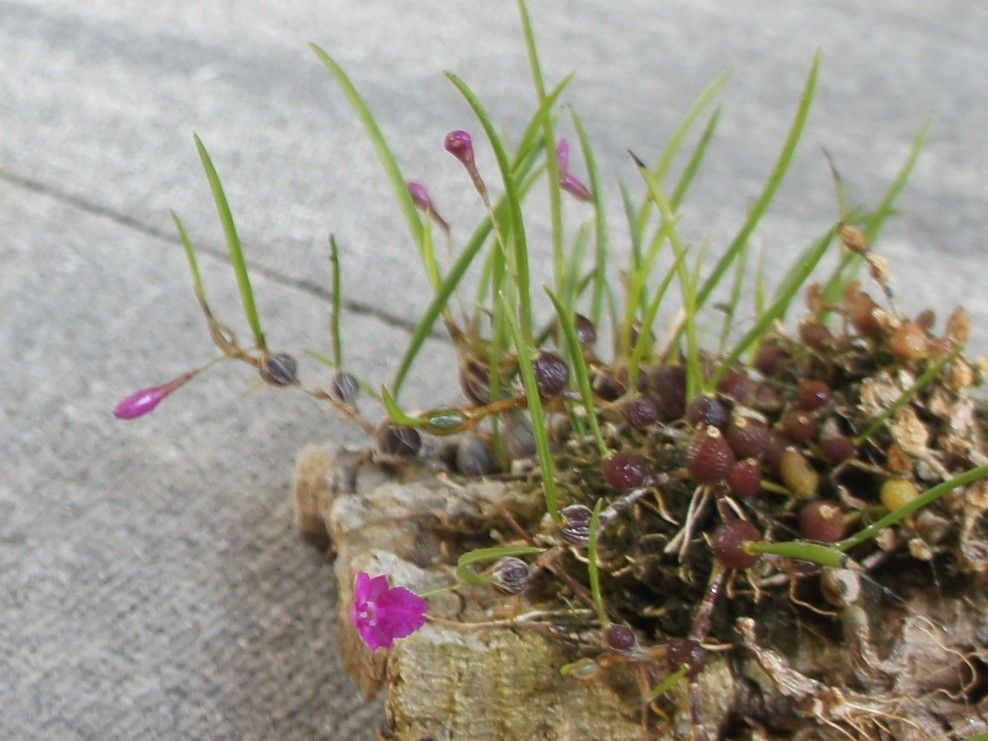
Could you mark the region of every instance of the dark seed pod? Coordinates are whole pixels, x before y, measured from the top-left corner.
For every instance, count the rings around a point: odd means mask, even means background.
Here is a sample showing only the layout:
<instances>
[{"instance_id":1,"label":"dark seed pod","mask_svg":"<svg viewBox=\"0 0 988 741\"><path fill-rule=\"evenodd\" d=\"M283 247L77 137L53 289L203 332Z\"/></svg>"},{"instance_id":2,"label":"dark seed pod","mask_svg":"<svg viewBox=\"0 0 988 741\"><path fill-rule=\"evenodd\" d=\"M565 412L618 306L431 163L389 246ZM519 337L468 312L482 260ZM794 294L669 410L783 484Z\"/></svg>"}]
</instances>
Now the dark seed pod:
<instances>
[{"instance_id":1,"label":"dark seed pod","mask_svg":"<svg viewBox=\"0 0 988 741\"><path fill-rule=\"evenodd\" d=\"M796 410L791 410L784 415L780 422L781 431L791 441L799 445L805 444L815 436L817 429L817 419L813 414Z\"/></svg>"},{"instance_id":2,"label":"dark seed pod","mask_svg":"<svg viewBox=\"0 0 988 741\"><path fill-rule=\"evenodd\" d=\"M351 374L345 371L338 371L333 377L329 391L331 396L335 399L345 404L351 404L356 398L360 390L359 384L356 378Z\"/></svg>"},{"instance_id":3,"label":"dark seed pod","mask_svg":"<svg viewBox=\"0 0 988 741\"><path fill-rule=\"evenodd\" d=\"M745 548L746 543L761 541L762 535L758 528L749 521L737 519L723 524L715 530L712 539L712 547L715 556L725 567L740 570L746 569L755 565L759 558L759 554L749 553Z\"/></svg>"},{"instance_id":4,"label":"dark seed pod","mask_svg":"<svg viewBox=\"0 0 988 741\"><path fill-rule=\"evenodd\" d=\"M518 594L525 590L528 584L530 576L529 566L523 561L515 557L506 557L497 561L490 570L494 588L503 593L513 595Z\"/></svg>"},{"instance_id":5,"label":"dark seed pod","mask_svg":"<svg viewBox=\"0 0 988 741\"><path fill-rule=\"evenodd\" d=\"M813 540L830 543L839 541L844 537L846 530L846 523L843 511L836 503L821 499L809 501L800 511L799 518L799 529L803 537Z\"/></svg>"},{"instance_id":6,"label":"dark seed pod","mask_svg":"<svg viewBox=\"0 0 988 741\"><path fill-rule=\"evenodd\" d=\"M693 400L687 410L686 419L692 426L697 427L707 425L723 429L729 421L729 414L727 408L718 400L711 396L702 395Z\"/></svg>"},{"instance_id":7,"label":"dark seed pod","mask_svg":"<svg viewBox=\"0 0 988 741\"><path fill-rule=\"evenodd\" d=\"M615 401L624 395L627 391L628 386L627 379L623 379L604 373L597 373L594 378L593 387L595 394L605 401Z\"/></svg>"},{"instance_id":8,"label":"dark seed pod","mask_svg":"<svg viewBox=\"0 0 988 741\"><path fill-rule=\"evenodd\" d=\"M649 381L652 392L658 402L663 422L670 422L680 419L685 414L686 402L686 372L682 366L661 366L652 373Z\"/></svg>"},{"instance_id":9,"label":"dark seed pod","mask_svg":"<svg viewBox=\"0 0 988 741\"><path fill-rule=\"evenodd\" d=\"M789 354L787 350L778 344L769 344L760 348L755 363L756 368L767 378L774 376L781 370L789 359Z\"/></svg>"},{"instance_id":10,"label":"dark seed pod","mask_svg":"<svg viewBox=\"0 0 988 741\"><path fill-rule=\"evenodd\" d=\"M299 380L297 374L297 361L292 355L285 353L279 353L268 355L263 358L259 370L261 376L264 381L275 386L286 386L298 384Z\"/></svg>"},{"instance_id":11,"label":"dark seed pod","mask_svg":"<svg viewBox=\"0 0 988 741\"><path fill-rule=\"evenodd\" d=\"M742 369L733 369L728 371L718 385L718 390L725 395L743 403L751 397L754 387L746 371Z\"/></svg>"},{"instance_id":12,"label":"dark seed pod","mask_svg":"<svg viewBox=\"0 0 988 741\"><path fill-rule=\"evenodd\" d=\"M738 458L760 458L765 455L771 435L769 428L762 422L753 418L736 415L726 432L727 441Z\"/></svg>"},{"instance_id":13,"label":"dark seed pod","mask_svg":"<svg viewBox=\"0 0 988 741\"><path fill-rule=\"evenodd\" d=\"M574 315L574 324L576 333L578 340L583 347L587 349L591 348L595 343L597 339L597 332L594 324L589 318L578 313Z\"/></svg>"},{"instance_id":14,"label":"dark seed pod","mask_svg":"<svg viewBox=\"0 0 988 741\"><path fill-rule=\"evenodd\" d=\"M554 397L561 393L566 386L570 373L569 367L565 360L556 353L549 351L542 351L533 363L536 381L540 395L544 398Z\"/></svg>"},{"instance_id":15,"label":"dark seed pod","mask_svg":"<svg viewBox=\"0 0 988 741\"><path fill-rule=\"evenodd\" d=\"M855 456L857 452L857 448L853 439L841 433L836 421L832 417L823 424L820 435L820 448L825 458L832 464L838 464Z\"/></svg>"},{"instance_id":16,"label":"dark seed pod","mask_svg":"<svg viewBox=\"0 0 988 741\"><path fill-rule=\"evenodd\" d=\"M397 425L389 421L385 421L378 428L376 434L376 443L379 451L386 455L407 458L416 457L421 447L421 436L414 428Z\"/></svg>"},{"instance_id":17,"label":"dark seed pod","mask_svg":"<svg viewBox=\"0 0 988 741\"><path fill-rule=\"evenodd\" d=\"M689 446L688 455L689 471L696 482L708 484L723 480L729 475L735 463L735 455L731 448L720 431L715 427L707 426L699 429L694 435Z\"/></svg>"},{"instance_id":18,"label":"dark seed pod","mask_svg":"<svg viewBox=\"0 0 988 741\"><path fill-rule=\"evenodd\" d=\"M637 488L644 482L647 472L647 466L644 460L638 456L630 453L616 452L610 455L601 462L601 467L604 478L609 487L617 491L627 491Z\"/></svg>"},{"instance_id":19,"label":"dark seed pod","mask_svg":"<svg viewBox=\"0 0 988 741\"><path fill-rule=\"evenodd\" d=\"M826 326L819 322L814 320L802 322L799 328L800 339L807 346L818 351L824 351L833 344L834 338L831 332Z\"/></svg>"},{"instance_id":20,"label":"dark seed pod","mask_svg":"<svg viewBox=\"0 0 988 741\"><path fill-rule=\"evenodd\" d=\"M760 492L762 481L762 471L759 462L753 458L747 458L735 464L728 477L728 484L735 495L746 498L755 496Z\"/></svg>"},{"instance_id":21,"label":"dark seed pod","mask_svg":"<svg viewBox=\"0 0 988 741\"><path fill-rule=\"evenodd\" d=\"M621 653L626 653L634 651L638 645L637 637L631 628L623 624L611 623L604 632L604 641L611 650Z\"/></svg>"},{"instance_id":22,"label":"dark seed pod","mask_svg":"<svg viewBox=\"0 0 988 741\"><path fill-rule=\"evenodd\" d=\"M560 527L560 537L568 544L581 547L586 545L589 541L592 511L589 507L579 504L573 504L562 509L560 513L562 520Z\"/></svg>"},{"instance_id":23,"label":"dark seed pod","mask_svg":"<svg viewBox=\"0 0 988 741\"><path fill-rule=\"evenodd\" d=\"M638 429L644 429L660 421L660 411L658 405L655 400L647 396L639 396L628 401L624 404L623 409L624 414L629 424Z\"/></svg>"},{"instance_id":24,"label":"dark seed pod","mask_svg":"<svg viewBox=\"0 0 988 741\"><path fill-rule=\"evenodd\" d=\"M496 459L489 445L477 435L468 434L461 436L457 444L455 461L457 470L462 474L468 476L482 476L495 474L499 471Z\"/></svg>"},{"instance_id":25,"label":"dark seed pod","mask_svg":"<svg viewBox=\"0 0 988 741\"><path fill-rule=\"evenodd\" d=\"M801 382L797 391L797 405L805 412L815 411L829 402L831 397L831 390L829 385L823 381L812 379L806 379Z\"/></svg>"},{"instance_id":26,"label":"dark seed pod","mask_svg":"<svg viewBox=\"0 0 988 741\"><path fill-rule=\"evenodd\" d=\"M529 418L521 413L514 413L506 416L504 420L503 441L507 452L510 459L515 460L530 458L536 454L537 450L534 434Z\"/></svg>"},{"instance_id":27,"label":"dark seed pod","mask_svg":"<svg viewBox=\"0 0 988 741\"><path fill-rule=\"evenodd\" d=\"M706 651L699 642L688 639L674 639L667 644L666 659L670 670L676 671L685 665L687 669L687 677L693 679L704 669L706 661Z\"/></svg>"},{"instance_id":28,"label":"dark seed pod","mask_svg":"<svg viewBox=\"0 0 988 741\"><path fill-rule=\"evenodd\" d=\"M473 360L469 360L462 364L459 370L459 379L461 388L468 399L476 405L483 406L490 403L489 375L487 368Z\"/></svg>"},{"instance_id":29,"label":"dark seed pod","mask_svg":"<svg viewBox=\"0 0 988 741\"><path fill-rule=\"evenodd\" d=\"M936 315L933 309L928 308L928 309L921 311L914 320L916 325L927 331L932 330L936 320Z\"/></svg>"}]
</instances>

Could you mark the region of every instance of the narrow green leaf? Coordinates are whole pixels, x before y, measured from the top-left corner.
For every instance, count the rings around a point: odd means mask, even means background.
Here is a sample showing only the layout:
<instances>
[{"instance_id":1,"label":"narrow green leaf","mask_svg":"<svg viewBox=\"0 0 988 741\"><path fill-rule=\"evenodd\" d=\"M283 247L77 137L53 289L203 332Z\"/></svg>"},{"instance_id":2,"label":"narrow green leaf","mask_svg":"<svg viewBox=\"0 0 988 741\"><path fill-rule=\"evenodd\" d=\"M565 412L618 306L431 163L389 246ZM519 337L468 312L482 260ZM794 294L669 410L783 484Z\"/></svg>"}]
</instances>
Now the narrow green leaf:
<instances>
[{"instance_id":1,"label":"narrow green leaf","mask_svg":"<svg viewBox=\"0 0 988 741\"><path fill-rule=\"evenodd\" d=\"M477 549L462 554L457 560L456 573L459 580L463 583L475 585L488 585L494 582L492 578L478 574L472 567L477 564L496 560L508 557L517 557L540 554L544 552L544 548L529 546L496 546Z\"/></svg>"},{"instance_id":2,"label":"narrow green leaf","mask_svg":"<svg viewBox=\"0 0 988 741\"><path fill-rule=\"evenodd\" d=\"M898 398L867 426L864 431L855 437L855 442L860 445L866 441L905 406L924 388L941 375L946 366L961 354L963 347L956 347L953 351L933 363L916 379L914 383L900 394Z\"/></svg>"},{"instance_id":3,"label":"narrow green leaf","mask_svg":"<svg viewBox=\"0 0 988 741\"><path fill-rule=\"evenodd\" d=\"M845 552L874 537L882 530L897 524L912 514L933 503L944 495L955 489L988 477L988 466L981 466L970 470L956 477L931 488L917 498L897 509L851 536L835 544L835 548L841 552Z\"/></svg>"},{"instance_id":4,"label":"narrow green leaf","mask_svg":"<svg viewBox=\"0 0 988 741\"><path fill-rule=\"evenodd\" d=\"M710 381L709 386L715 388L725 375L738 361L746 350L759 340L771 327L776 319L782 318L794 295L806 281L828 249L836 233L836 227L833 227L815 243L811 247L800 259L797 270L793 272L787 284L780 289L778 297L759 317L755 324L735 346L719 366Z\"/></svg>"},{"instance_id":5,"label":"narrow green leaf","mask_svg":"<svg viewBox=\"0 0 988 741\"><path fill-rule=\"evenodd\" d=\"M513 176L504 146L489 116L477 97L467 84L455 74L447 72L446 74L468 102L484 129L494 151L505 189L505 196L510 216L509 224L514 248L514 276L518 291L520 322L523 338L530 343L533 337L533 322L529 271L530 269L523 216L521 210L517 184Z\"/></svg>"},{"instance_id":6,"label":"narrow green leaf","mask_svg":"<svg viewBox=\"0 0 988 741\"><path fill-rule=\"evenodd\" d=\"M604 501L602 497L596 501L589 526L589 537L587 551L587 560L589 584L594 605L601 625L605 627L611 623L605 607L600 581L599 567L597 562L598 550L598 542L600 527L600 514Z\"/></svg>"},{"instance_id":7,"label":"narrow green leaf","mask_svg":"<svg viewBox=\"0 0 988 741\"><path fill-rule=\"evenodd\" d=\"M554 521L559 521L559 505L553 458L540 396L533 368L533 351L529 342L525 340L517 319L511 311L503 311L516 348L519 369L525 389L542 476L543 490L547 511ZM499 302L507 308L503 292L499 297Z\"/></svg>"},{"instance_id":8,"label":"narrow green leaf","mask_svg":"<svg viewBox=\"0 0 988 741\"><path fill-rule=\"evenodd\" d=\"M670 203L674 210L678 209L698 173L717 128L721 114L721 107L718 106L710 118L698 143L681 175L678 183L670 198Z\"/></svg>"},{"instance_id":9,"label":"narrow green leaf","mask_svg":"<svg viewBox=\"0 0 988 741\"><path fill-rule=\"evenodd\" d=\"M673 279L680 274L680 268L686 256L685 251L676 255L672 264L663 277L655 294L650 301L645 311L642 324L642 330L639 335L633 351L629 365L629 388L636 388L642 362L651 344L652 328L664 298Z\"/></svg>"},{"instance_id":10,"label":"narrow green leaf","mask_svg":"<svg viewBox=\"0 0 988 741\"><path fill-rule=\"evenodd\" d=\"M171 215L175 224L182 243L193 278L195 294L201 303L206 303L206 296L203 282L195 249L184 225L176 213L172 210Z\"/></svg>"},{"instance_id":11,"label":"narrow green leaf","mask_svg":"<svg viewBox=\"0 0 988 741\"><path fill-rule=\"evenodd\" d=\"M370 109L341 66L319 46L313 43L309 46L334 77L354 109L375 149L389 179L401 208L416 246L421 250L423 245L423 225L407 187L407 182L401 171L396 159Z\"/></svg>"},{"instance_id":12,"label":"narrow green leaf","mask_svg":"<svg viewBox=\"0 0 988 741\"><path fill-rule=\"evenodd\" d=\"M381 390L381 397L389 417L395 422L400 425L414 427L420 427L426 424L427 420L422 417L411 416L402 409L387 388L388 387L382 385Z\"/></svg>"},{"instance_id":13,"label":"narrow green leaf","mask_svg":"<svg viewBox=\"0 0 988 741\"><path fill-rule=\"evenodd\" d=\"M593 288L590 313L596 326L603 311L603 304L607 287L607 268L609 256L609 236L601 177L592 144L581 119L575 109L571 108L570 111L581 147L582 152L587 169L594 207L596 247L595 254Z\"/></svg>"},{"instance_id":14,"label":"narrow green leaf","mask_svg":"<svg viewBox=\"0 0 988 741\"><path fill-rule=\"evenodd\" d=\"M847 557L838 549L820 544L802 541L792 541L779 543L765 542L749 542L745 549L752 554L768 554L806 561L835 568L842 568L846 563Z\"/></svg>"},{"instance_id":15,"label":"narrow green leaf","mask_svg":"<svg viewBox=\"0 0 988 741\"><path fill-rule=\"evenodd\" d=\"M545 289L556 310L558 319L574 371L583 402L589 424L600 453L602 457L608 455L608 450L603 438L597 417L596 406L588 369L570 312L566 311L559 299L547 286Z\"/></svg>"},{"instance_id":16,"label":"narrow green leaf","mask_svg":"<svg viewBox=\"0 0 988 741\"><path fill-rule=\"evenodd\" d=\"M720 337L720 353L724 352L731 334L747 271L750 241L746 241L740 252L735 268L735 273L730 295L724 314Z\"/></svg>"},{"instance_id":17,"label":"narrow green leaf","mask_svg":"<svg viewBox=\"0 0 988 741\"><path fill-rule=\"evenodd\" d=\"M700 289L697 298L697 309L702 308L748 239L767 210L782 183L794 157L795 152L802 135L814 98L821 59L818 51L815 57L806 84L802 93L799 106L781 153L761 195L751 209L746 220L737 234Z\"/></svg>"},{"instance_id":18,"label":"narrow green leaf","mask_svg":"<svg viewBox=\"0 0 988 741\"><path fill-rule=\"evenodd\" d=\"M332 295L331 334L333 356L338 366L342 368L343 362L343 352L341 340L340 321L342 310L342 280L338 246L334 234L329 236L330 250L330 259L332 274Z\"/></svg>"},{"instance_id":19,"label":"narrow green leaf","mask_svg":"<svg viewBox=\"0 0 988 741\"><path fill-rule=\"evenodd\" d=\"M727 70L716 77L701 93L689 110L664 148L657 166L651 172L660 184L664 181L672 164L682 147L687 137L698 119L720 91L731 75L731 71ZM636 230L640 236L643 232L648 219L652 202L646 194L638 211Z\"/></svg>"},{"instance_id":20,"label":"narrow green leaf","mask_svg":"<svg viewBox=\"0 0 988 741\"><path fill-rule=\"evenodd\" d=\"M259 316L257 311L246 262L231 210L228 203L221 181L205 146L197 134L194 138L213 196L219 217L224 230L246 317L253 333L258 350L266 351L267 347Z\"/></svg>"},{"instance_id":21,"label":"narrow green leaf","mask_svg":"<svg viewBox=\"0 0 988 741\"><path fill-rule=\"evenodd\" d=\"M689 669L688 665L684 664L675 672L668 676L653 689L649 696L649 700L653 702L661 697L684 679Z\"/></svg>"}]
</instances>

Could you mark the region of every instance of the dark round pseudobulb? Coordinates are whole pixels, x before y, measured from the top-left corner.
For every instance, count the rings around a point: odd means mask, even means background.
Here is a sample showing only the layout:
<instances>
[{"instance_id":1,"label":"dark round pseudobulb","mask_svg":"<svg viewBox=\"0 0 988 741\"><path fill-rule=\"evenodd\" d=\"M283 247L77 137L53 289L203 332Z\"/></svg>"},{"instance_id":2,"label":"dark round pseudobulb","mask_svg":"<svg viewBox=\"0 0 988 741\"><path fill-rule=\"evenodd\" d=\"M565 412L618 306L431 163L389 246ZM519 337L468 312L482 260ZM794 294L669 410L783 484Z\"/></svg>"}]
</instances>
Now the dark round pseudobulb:
<instances>
[{"instance_id":1,"label":"dark round pseudobulb","mask_svg":"<svg viewBox=\"0 0 988 741\"><path fill-rule=\"evenodd\" d=\"M356 398L360 390L359 384L356 378L351 374L345 371L339 371L334 374L330 388L330 395L335 399L345 404L351 404Z\"/></svg>"},{"instance_id":2,"label":"dark round pseudobulb","mask_svg":"<svg viewBox=\"0 0 988 741\"><path fill-rule=\"evenodd\" d=\"M566 386L570 373L569 367L565 360L557 354L551 351L542 351L533 363L536 381L540 395L544 398L554 397L561 393Z\"/></svg>"},{"instance_id":3,"label":"dark round pseudobulb","mask_svg":"<svg viewBox=\"0 0 988 741\"><path fill-rule=\"evenodd\" d=\"M844 513L839 504L823 499L818 499L808 502L799 512L799 530L803 537L813 540L830 543L840 541L846 533L846 523Z\"/></svg>"},{"instance_id":4,"label":"dark round pseudobulb","mask_svg":"<svg viewBox=\"0 0 988 741\"><path fill-rule=\"evenodd\" d=\"M457 470L462 474L468 476L483 476L498 473L498 465L491 447L479 436L471 434L461 436L457 444L455 461Z\"/></svg>"},{"instance_id":5,"label":"dark round pseudobulb","mask_svg":"<svg viewBox=\"0 0 988 741\"><path fill-rule=\"evenodd\" d=\"M667 644L666 659L670 670L676 671L685 665L687 669L687 677L694 678L704 669L706 661L706 651L699 642L689 639L673 639Z\"/></svg>"},{"instance_id":6,"label":"dark round pseudobulb","mask_svg":"<svg viewBox=\"0 0 988 741\"><path fill-rule=\"evenodd\" d=\"M376 434L376 443L380 452L386 455L408 458L416 457L421 447L421 436L414 428L397 425L389 421L385 421L378 428Z\"/></svg>"},{"instance_id":7,"label":"dark round pseudobulb","mask_svg":"<svg viewBox=\"0 0 988 741\"><path fill-rule=\"evenodd\" d=\"M589 348L593 346L597 339L597 333L596 328L592 321L587 317L578 313L574 315L574 325L576 334L579 342L585 348Z\"/></svg>"},{"instance_id":8,"label":"dark round pseudobulb","mask_svg":"<svg viewBox=\"0 0 988 741\"><path fill-rule=\"evenodd\" d=\"M647 465L641 457L630 453L616 452L601 461L601 468L606 484L616 491L628 491L641 486L647 476Z\"/></svg>"},{"instance_id":9,"label":"dark round pseudobulb","mask_svg":"<svg viewBox=\"0 0 988 741\"><path fill-rule=\"evenodd\" d=\"M715 530L712 539L712 547L715 557L727 568L742 570L752 567L759 560L759 554L749 553L745 548L745 544L749 542L757 542L762 540L762 534L754 524L746 520L737 519L723 524Z\"/></svg>"},{"instance_id":10,"label":"dark round pseudobulb","mask_svg":"<svg viewBox=\"0 0 988 741\"><path fill-rule=\"evenodd\" d=\"M769 428L761 421L753 418L737 415L725 432L729 444L738 458L760 458L765 455L771 435Z\"/></svg>"},{"instance_id":11,"label":"dark round pseudobulb","mask_svg":"<svg viewBox=\"0 0 988 741\"><path fill-rule=\"evenodd\" d=\"M762 412L773 413L780 411L784 405L782 396L778 389L768 383L762 383L757 385L753 393L753 397L749 402L751 407Z\"/></svg>"},{"instance_id":12,"label":"dark round pseudobulb","mask_svg":"<svg viewBox=\"0 0 988 741\"><path fill-rule=\"evenodd\" d=\"M529 582L530 572L528 564L516 557L504 557L495 563L490 572L495 589L503 593L513 595L518 594L525 590Z\"/></svg>"},{"instance_id":13,"label":"dark round pseudobulb","mask_svg":"<svg viewBox=\"0 0 988 741\"><path fill-rule=\"evenodd\" d=\"M297 361L292 355L285 353L278 353L264 357L259 368L262 379L268 383L277 386L285 386L299 384L297 373Z\"/></svg>"},{"instance_id":14,"label":"dark round pseudobulb","mask_svg":"<svg viewBox=\"0 0 988 741\"><path fill-rule=\"evenodd\" d=\"M755 363L756 368L766 377L771 377L775 375L782 369L789 358L789 354L787 350L781 346L776 344L769 344L760 348Z\"/></svg>"},{"instance_id":15,"label":"dark round pseudobulb","mask_svg":"<svg viewBox=\"0 0 988 741\"><path fill-rule=\"evenodd\" d=\"M590 526L593 511L588 507L581 504L573 504L561 509L560 537L569 544L576 546L584 546L589 542Z\"/></svg>"},{"instance_id":16,"label":"dark round pseudobulb","mask_svg":"<svg viewBox=\"0 0 988 741\"><path fill-rule=\"evenodd\" d=\"M649 396L639 396L626 402L623 407L623 411L626 419L632 426L638 429L644 429L660 421L660 411L657 402Z\"/></svg>"},{"instance_id":17,"label":"dark round pseudobulb","mask_svg":"<svg viewBox=\"0 0 988 741\"><path fill-rule=\"evenodd\" d=\"M734 453L722 434L716 427L708 426L698 429L691 440L688 452L688 462L691 475L697 483L708 484L717 482L726 478L734 466L736 458Z\"/></svg>"},{"instance_id":18,"label":"dark round pseudobulb","mask_svg":"<svg viewBox=\"0 0 988 741\"><path fill-rule=\"evenodd\" d=\"M818 426L816 417L812 413L796 410L792 410L784 414L780 422L780 426L783 433L792 443L803 445L815 436Z\"/></svg>"},{"instance_id":19,"label":"dark round pseudobulb","mask_svg":"<svg viewBox=\"0 0 988 741\"><path fill-rule=\"evenodd\" d=\"M799 328L800 339L804 344L813 349L820 351L824 351L828 347L833 344L834 338L831 332L826 326L819 322L814 320L802 322Z\"/></svg>"},{"instance_id":20,"label":"dark round pseudobulb","mask_svg":"<svg viewBox=\"0 0 988 741\"><path fill-rule=\"evenodd\" d=\"M739 368L728 370L718 385L718 390L725 395L743 403L747 401L751 396L754 390L754 386L749 377L747 371Z\"/></svg>"},{"instance_id":21,"label":"dark round pseudobulb","mask_svg":"<svg viewBox=\"0 0 988 741\"><path fill-rule=\"evenodd\" d=\"M729 413L724 404L714 397L701 394L690 403L686 413L686 419L692 426L697 427L707 425L723 429L729 421Z\"/></svg>"},{"instance_id":22,"label":"dark round pseudobulb","mask_svg":"<svg viewBox=\"0 0 988 741\"><path fill-rule=\"evenodd\" d=\"M633 630L629 627L625 625L616 623L611 623L604 632L604 638L605 642L611 650L622 653L634 650L638 646L637 638Z\"/></svg>"},{"instance_id":23,"label":"dark round pseudobulb","mask_svg":"<svg viewBox=\"0 0 988 741\"><path fill-rule=\"evenodd\" d=\"M736 463L728 476L727 480L732 492L736 495L745 498L753 497L761 491L762 473L760 462L753 458L747 458Z\"/></svg>"},{"instance_id":24,"label":"dark round pseudobulb","mask_svg":"<svg viewBox=\"0 0 988 741\"><path fill-rule=\"evenodd\" d=\"M838 433L834 433L820 438L820 446L824 456L831 464L839 464L855 456L857 452L857 447L853 439L842 434Z\"/></svg>"},{"instance_id":25,"label":"dark round pseudobulb","mask_svg":"<svg viewBox=\"0 0 988 741\"><path fill-rule=\"evenodd\" d=\"M804 411L810 412L818 409L828 403L831 397L831 390L829 385L824 381L813 379L805 379L800 384L797 391L797 402L799 407Z\"/></svg>"},{"instance_id":26,"label":"dark round pseudobulb","mask_svg":"<svg viewBox=\"0 0 988 741\"><path fill-rule=\"evenodd\" d=\"M659 405L662 421L671 422L682 418L685 413L686 403L686 372L682 366L660 366L654 370L649 380L651 391Z\"/></svg>"},{"instance_id":27,"label":"dark round pseudobulb","mask_svg":"<svg viewBox=\"0 0 988 741\"><path fill-rule=\"evenodd\" d=\"M603 372L599 372L594 376L593 387L595 394L605 401L614 401L620 398L626 393L628 385L626 380Z\"/></svg>"}]
</instances>

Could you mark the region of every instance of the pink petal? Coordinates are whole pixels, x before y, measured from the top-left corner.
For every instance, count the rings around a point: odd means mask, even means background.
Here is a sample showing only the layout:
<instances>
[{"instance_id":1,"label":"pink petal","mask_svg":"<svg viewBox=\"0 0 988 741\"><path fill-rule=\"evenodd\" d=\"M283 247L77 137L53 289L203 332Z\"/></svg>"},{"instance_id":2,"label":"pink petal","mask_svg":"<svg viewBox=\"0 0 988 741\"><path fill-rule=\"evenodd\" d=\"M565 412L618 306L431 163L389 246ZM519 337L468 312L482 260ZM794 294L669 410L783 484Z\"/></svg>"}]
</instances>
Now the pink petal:
<instances>
[{"instance_id":1,"label":"pink petal","mask_svg":"<svg viewBox=\"0 0 988 741\"><path fill-rule=\"evenodd\" d=\"M402 587L397 587L389 590L378 602L379 613L377 623L379 628L389 636L397 638L404 637L420 629L426 620L425 614L428 610L428 603L413 592Z\"/></svg>"},{"instance_id":2,"label":"pink petal","mask_svg":"<svg viewBox=\"0 0 988 741\"><path fill-rule=\"evenodd\" d=\"M570 149L568 141L562 137L557 144L556 151L556 155L558 171L561 177L568 173L570 158Z\"/></svg>"},{"instance_id":3,"label":"pink petal","mask_svg":"<svg viewBox=\"0 0 988 741\"><path fill-rule=\"evenodd\" d=\"M569 193L578 200L588 202L592 200L592 196L591 192L587 186L574 176L569 174L566 174L561 177L560 184L563 190Z\"/></svg>"},{"instance_id":4,"label":"pink petal","mask_svg":"<svg viewBox=\"0 0 988 741\"><path fill-rule=\"evenodd\" d=\"M358 631L368 647L373 650L388 649L393 646L393 638L386 633L377 626L372 624L358 626Z\"/></svg>"}]
</instances>

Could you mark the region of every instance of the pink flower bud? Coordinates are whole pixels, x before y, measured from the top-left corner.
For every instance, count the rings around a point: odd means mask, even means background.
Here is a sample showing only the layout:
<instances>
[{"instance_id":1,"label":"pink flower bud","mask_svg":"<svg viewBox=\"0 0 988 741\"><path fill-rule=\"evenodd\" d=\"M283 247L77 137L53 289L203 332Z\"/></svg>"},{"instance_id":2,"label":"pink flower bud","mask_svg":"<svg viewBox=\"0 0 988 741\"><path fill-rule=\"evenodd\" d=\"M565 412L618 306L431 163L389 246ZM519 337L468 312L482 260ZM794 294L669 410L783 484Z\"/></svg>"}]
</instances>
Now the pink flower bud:
<instances>
[{"instance_id":1,"label":"pink flower bud","mask_svg":"<svg viewBox=\"0 0 988 741\"><path fill-rule=\"evenodd\" d=\"M570 158L570 149L568 141L562 137L557 144L556 151L556 155L558 171L561 177L568 173Z\"/></svg>"},{"instance_id":2,"label":"pink flower bud","mask_svg":"<svg viewBox=\"0 0 988 741\"><path fill-rule=\"evenodd\" d=\"M425 185L418 181L408 181L407 186L412 199L418 208L426 212L432 207L432 203L430 195Z\"/></svg>"},{"instance_id":3,"label":"pink flower bud","mask_svg":"<svg viewBox=\"0 0 988 741\"><path fill-rule=\"evenodd\" d=\"M114 410L114 415L117 419L128 420L143 416L154 410L165 398L183 385L194 376L194 372L188 372L165 384L142 389L130 395L118 403Z\"/></svg>"},{"instance_id":4,"label":"pink flower bud","mask_svg":"<svg viewBox=\"0 0 988 741\"><path fill-rule=\"evenodd\" d=\"M575 176L568 173L560 173L560 187L578 200L588 202L592 201L592 194L588 187Z\"/></svg>"},{"instance_id":5,"label":"pink flower bud","mask_svg":"<svg viewBox=\"0 0 988 741\"><path fill-rule=\"evenodd\" d=\"M469 171L474 165L474 154L471 135L467 131L461 130L454 130L445 137L444 144L444 148L462 162Z\"/></svg>"}]
</instances>

